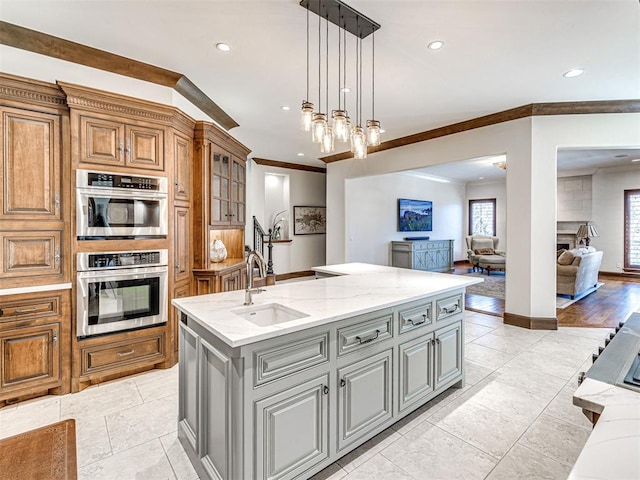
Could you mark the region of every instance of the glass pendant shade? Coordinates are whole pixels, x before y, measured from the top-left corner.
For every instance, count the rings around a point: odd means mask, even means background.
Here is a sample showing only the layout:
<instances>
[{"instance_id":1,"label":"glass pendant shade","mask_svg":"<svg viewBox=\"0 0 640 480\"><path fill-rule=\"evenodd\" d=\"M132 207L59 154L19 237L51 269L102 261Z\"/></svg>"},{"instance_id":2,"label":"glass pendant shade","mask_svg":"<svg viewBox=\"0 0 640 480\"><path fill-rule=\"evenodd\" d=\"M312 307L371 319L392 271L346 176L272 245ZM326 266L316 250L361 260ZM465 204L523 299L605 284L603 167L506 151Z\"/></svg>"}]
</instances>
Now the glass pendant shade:
<instances>
[{"instance_id":1,"label":"glass pendant shade","mask_svg":"<svg viewBox=\"0 0 640 480\"><path fill-rule=\"evenodd\" d=\"M361 126L358 125L353 128L351 136L351 152L356 154L364 149L366 156L366 139L364 131Z\"/></svg>"},{"instance_id":2,"label":"glass pendant shade","mask_svg":"<svg viewBox=\"0 0 640 480\"><path fill-rule=\"evenodd\" d=\"M312 128L312 143L321 143L327 126L327 118L326 114L322 113L313 113Z\"/></svg>"},{"instance_id":3,"label":"glass pendant shade","mask_svg":"<svg viewBox=\"0 0 640 480\"><path fill-rule=\"evenodd\" d=\"M311 131L313 115L313 110L314 104L307 101L303 101L301 109L301 122L300 126L301 130L306 131Z\"/></svg>"},{"instance_id":4,"label":"glass pendant shade","mask_svg":"<svg viewBox=\"0 0 640 480\"><path fill-rule=\"evenodd\" d=\"M325 132L321 142L321 153L332 153L334 150L334 138L333 127L329 126L325 127Z\"/></svg>"},{"instance_id":5,"label":"glass pendant shade","mask_svg":"<svg viewBox=\"0 0 640 480\"><path fill-rule=\"evenodd\" d=\"M376 120L367 120L367 144L371 146L376 146L380 145L380 122Z\"/></svg>"},{"instance_id":6,"label":"glass pendant shade","mask_svg":"<svg viewBox=\"0 0 640 480\"><path fill-rule=\"evenodd\" d=\"M346 112L342 110L335 110L333 113L333 131L335 139L340 141L345 142L349 139L349 130L347 124L347 119Z\"/></svg>"},{"instance_id":7,"label":"glass pendant shade","mask_svg":"<svg viewBox=\"0 0 640 480\"><path fill-rule=\"evenodd\" d=\"M366 145L360 148L357 148L355 152L354 153L354 158L357 159L365 159L367 156L367 150Z\"/></svg>"}]
</instances>

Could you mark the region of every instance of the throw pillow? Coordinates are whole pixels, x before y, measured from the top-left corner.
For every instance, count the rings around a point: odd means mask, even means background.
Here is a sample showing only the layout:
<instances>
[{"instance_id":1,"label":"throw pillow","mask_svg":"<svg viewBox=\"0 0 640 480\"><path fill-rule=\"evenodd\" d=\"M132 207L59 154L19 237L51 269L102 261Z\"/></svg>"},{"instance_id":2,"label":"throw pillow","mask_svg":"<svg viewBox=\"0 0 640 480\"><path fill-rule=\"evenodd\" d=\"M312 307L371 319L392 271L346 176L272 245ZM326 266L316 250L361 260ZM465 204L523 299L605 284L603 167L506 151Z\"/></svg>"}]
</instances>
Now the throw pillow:
<instances>
[{"instance_id":1,"label":"throw pillow","mask_svg":"<svg viewBox=\"0 0 640 480\"><path fill-rule=\"evenodd\" d=\"M493 255L494 253L494 249L492 248L481 248L479 249L475 249L474 252L475 254L480 255Z\"/></svg>"},{"instance_id":2,"label":"throw pillow","mask_svg":"<svg viewBox=\"0 0 640 480\"><path fill-rule=\"evenodd\" d=\"M557 263L561 265L570 265L573 261L575 257L575 256L572 252L568 251L564 251L557 259Z\"/></svg>"},{"instance_id":3,"label":"throw pillow","mask_svg":"<svg viewBox=\"0 0 640 480\"><path fill-rule=\"evenodd\" d=\"M565 249L561 249L557 250L557 258L563 253L567 250Z\"/></svg>"}]
</instances>

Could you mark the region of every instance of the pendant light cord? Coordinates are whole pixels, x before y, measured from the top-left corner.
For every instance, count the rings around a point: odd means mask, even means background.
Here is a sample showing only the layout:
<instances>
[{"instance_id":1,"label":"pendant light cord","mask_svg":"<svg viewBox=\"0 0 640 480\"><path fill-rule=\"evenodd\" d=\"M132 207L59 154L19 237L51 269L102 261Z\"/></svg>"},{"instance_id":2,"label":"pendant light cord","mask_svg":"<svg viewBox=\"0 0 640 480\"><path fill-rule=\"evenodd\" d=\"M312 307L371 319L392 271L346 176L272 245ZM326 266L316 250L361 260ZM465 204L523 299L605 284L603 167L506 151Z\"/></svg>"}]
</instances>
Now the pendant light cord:
<instances>
[{"instance_id":1,"label":"pendant light cord","mask_svg":"<svg viewBox=\"0 0 640 480\"><path fill-rule=\"evenodd\" d=\"M375 29L372 33L372 120L375 120L375 63Z\"/></svg>"},{"instance_id":2,"label":"pendant light cord","mask_svg":"<svg viewBox=\"0 0 640 480\"><path fill-rule=\"evenodd\" d=\"M310 44L309 33L309 10L307 7L306 12L306 69L306 94L305 101L308 102L309 98L309 63L310 55L309 48Z\"/></svg>"},{"instance_id":3,"label":"pendant light cord","mask_svg":"<svg viewBox=\"0 0 640 480\"><path fill-rule=\"evenodd\" d=\"M341 37L342 39L340 26L338 23L338 110L342 110L341 105L341 100L340 95L341 91L341 87L340 83L341 79ZM338 22L340 23L341 17L341 5L339 5L338 10L339 18Z\"/></svg>"},{"instance_id":4,"label":"pendant light cord","mask_svg":"<svg viewBox=\"0 0 640 480\"><path fill-rule=\"evenodd\" d=\"M325 22L326 24L326 32L325 36L326 46L326 54L325 58L326 68L326 93L325 97L326 103L326 112L329 119L330 115L328 104L329 86L329 29L328 10L327 10Z\"/></svg>"},{"instance_id":5,"label":"pendant light cord","mask_svg":"<svg viewBox=\"0 0 640 480\"><path fill-rule=\"evenodd\" d=\"M318 0L318 112L320 112L322 107L321 106L321 17L320 12L321 4L321 0Z\"/></svg>"}]
</instances>

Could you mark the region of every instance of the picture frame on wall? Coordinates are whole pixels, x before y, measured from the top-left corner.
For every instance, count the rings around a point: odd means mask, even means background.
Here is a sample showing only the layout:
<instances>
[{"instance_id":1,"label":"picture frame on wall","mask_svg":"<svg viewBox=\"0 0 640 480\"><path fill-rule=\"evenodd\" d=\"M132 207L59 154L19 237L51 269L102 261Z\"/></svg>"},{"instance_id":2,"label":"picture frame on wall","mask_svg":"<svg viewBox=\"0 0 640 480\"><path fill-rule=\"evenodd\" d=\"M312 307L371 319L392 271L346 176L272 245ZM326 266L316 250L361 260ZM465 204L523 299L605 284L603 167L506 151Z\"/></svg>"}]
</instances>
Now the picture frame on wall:
<instances>
[{"instance_id":1,"label":"picture frame on wall","mask_svg":"<svg viewBox=\"0 0 640 480\"><path fill-rule=\"evenodd\" d=\"M293 206L294 228L294 235L326 234L326 207L306 206Z\"/></svg>"}]
</instances>

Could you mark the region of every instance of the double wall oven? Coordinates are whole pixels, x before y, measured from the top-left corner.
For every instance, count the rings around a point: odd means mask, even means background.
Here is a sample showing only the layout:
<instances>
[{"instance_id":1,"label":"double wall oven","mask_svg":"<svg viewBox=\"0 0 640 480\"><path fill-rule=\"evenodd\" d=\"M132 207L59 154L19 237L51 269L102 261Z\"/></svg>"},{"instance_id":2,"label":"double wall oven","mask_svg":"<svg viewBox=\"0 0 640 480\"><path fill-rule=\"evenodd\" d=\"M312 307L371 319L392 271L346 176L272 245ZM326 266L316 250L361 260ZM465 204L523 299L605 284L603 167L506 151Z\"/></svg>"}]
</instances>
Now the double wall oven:
<instances>
[{"instance_id":1,"label":"double wall oven","mask_svg":"<svg viewBox=\"0 0 640 480\"><path fill-rule=\"evenodd\" d=\"M78 253L76 259L77 281L77 299L76 303L77 337L82 338L157 325L167 322L168 284L168 249L143 250L131 248L140 239L166 239L168 231L168 183L166 178L111 172L77 169L76 174L76 227L78 240L122 240L123 249L114 252L112 248L84 253Z\"/></svg>"}]
</instances>

